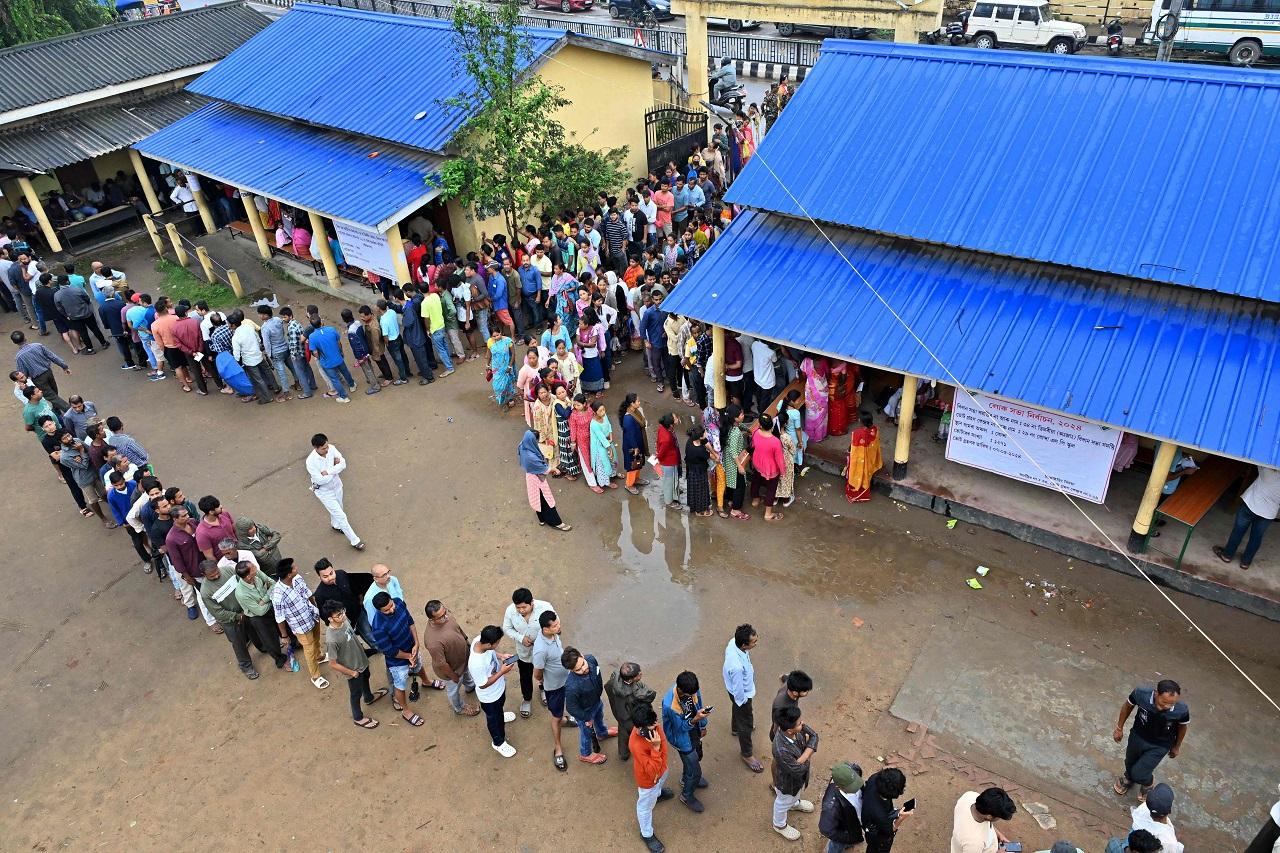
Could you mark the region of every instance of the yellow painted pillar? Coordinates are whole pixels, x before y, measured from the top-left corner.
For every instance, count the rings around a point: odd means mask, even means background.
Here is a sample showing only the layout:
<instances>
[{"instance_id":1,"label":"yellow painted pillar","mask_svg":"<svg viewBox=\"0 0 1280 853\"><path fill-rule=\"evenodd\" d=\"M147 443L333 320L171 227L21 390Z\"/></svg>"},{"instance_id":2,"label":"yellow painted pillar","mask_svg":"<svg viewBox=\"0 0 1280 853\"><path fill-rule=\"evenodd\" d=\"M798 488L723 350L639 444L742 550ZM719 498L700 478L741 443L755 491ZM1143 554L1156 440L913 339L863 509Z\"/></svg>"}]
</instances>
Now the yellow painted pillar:
<instances>
[{"instance_id":1,"label":"yellow painted pillar","mask_svg":"<svg viewBox=\"0 0 1280 853\"><path fill-rule=\"evenodd\" d=\"M207 249L202 246L197 246L196 251L197 258L204 272L207 281L211 284L215 284L218 280L213 267L212 262Z\"/></svg>"},{"instance_id":2,"label":"yellow painted pillar","mask_svg":"<svg viewBox=\"0 0 1280 853\"><path fill-rule=\"evenodd\" d=\"M17 181L27 203L36 216L38 225L46 241L53 252L62 252L62 247L60 241L35 190L28 176L23 175L18 177Z\"/></svg>"},{"instance_id":3,"label":"yellow painted pillar","mask_svg":"<svg viewBox=\"0 0 1280 853\"><path fill-rule=\"evenodd\" d=\"M334 288L339 288L341 284L340 274L329 242L324 220L320 214L314 211L308 211L312 230L312 241L311 246L313 256L318 255L322 262L329 285Z\"/></svg>"},{"instance_id":4,"label":"yellow painted pillar","mask_svg":"<svg viewBox=\"0 0 1280 853\"><path fill-rule=\"evenodd\" d=\"M718 326L712 326L712 350L711 363L714 371L713 396L713 404L716 409L723 409L728 403L724 372L725 328Z\"/></svg>"},{"instance_id":5,"label":"yellow painted pillar","mask_svg":"<svg viewBox=\"0 0 1280 853\"><path fill-rule=\"evenodd\" d=\"M918 376L905 375L898 417L898 427L894 452L893 479L900 480L906 476L908 466L910 441L918 383Z\"/></svg>"},{"instance_id":6,"label":"yellow painted pillar","mask_svg":"<svg viewBox=\"0 0 1280 853\"><path fill-rule=\"evenodd\" d=\"M240 278L237 272L233 269L228 269L227 272L229 282L236 296L242 298L244 297L244 292Z\"/></svg>"},{"instance_id":7,"label":"yellow painted pillar","mask_svg":"<svg viewBox=\"0 0 1280 853\"><path fill-rule=\"evenodd\" d=\"M164 257L164 245L157 228L150 214L144 214L142 217L143 222L152 240L158 255L162 260Z\"/></svg>"},{"instance_id":8,"label":"yellow painted pillar","mask_svg":"<svg viewBox=\"0 0 1280 853\"><path fill-rule=\"evenodd\" d=\"M700 6L697 14L693 9L688 10L685 16L686 48L686 59L688 79L687 88L690 94L691 105L698 107L698 101L707 99L709 67L708 47L707 18L700 13Z\"/></svg>"},{"instance_id":9,"label":"yellow painted pillar","mask_svg":"<svg viewBox=\"0 0 1280 853\"><path fill-rule=\"evenodd\" d=\"M254 196L244 190L240 190L242 202L246 212L247 219L255 238L261 258L266 261L271 258L270 244L265 229L262 224L261 219L254 203Z\"/></svg>"},{"instance_id":10,"label":"yellow painted pillar","mask_svg":"<svg viewBox=\"0 0 1280 853\"><path fill-rule=\"evenodd\" d=\"M142 188L145 199L152 214L160 214L161 206L150 178L146 171L140 152L135 149L129 149L130 159L137 177Z\"/></svg>"},{"instance_id":11,"label":"yellow painted pillar","mask_svg":"<svg viewBox=\"0 0 1280 853\"><path fill-rule=\"evenodd\" d=\"M398 223L392 225L386 234L397 284L402 286L411 281L411 278L399 225Z\"/></svg>"},{"instance_id":12,"label":"yellow painted pillar","mask_svg":"<svg viewBox=\"0 0 1280 853\"><path fill-rule=\"evenodd\" d=\"M920 42L919 34L916 29L915 16L908 14L904 14L899 16L894 29L894 43L916 44Z\"/></svg>"},{"instance_id":13,"label":"yellow painted pillar","mask_svg":"<svg viewBox=\"0 0 1280 853\"><path fill-rule=\"evenodd\" d=\"M1172 442L1165 441L1160 444L1156 453L1148 480L1129 536L1128 549L1134 553L1143 553L1146 549L1146 540L1151 528L1154 513L1159 503L1163 488L1168 478L1178 446Z\"/></svg>"},{"instance_id":14,"label":"yellow painted pillar","mask_svg":"<svg viewBox=\"0 0 1280 853\"><path fill-rule=\"evenodd\" d=\"M211 235L217 232L208 202L203 193L203 189L197 190L193 189L192 194L207 235Z\"/></svg>"},{"instance_id":15,"label":"yellow painted pillar","mask_svg":"<svg viewBox=\"0 0 1280 853\"><path fill-rule=\"evenodd\" d=\"M178 263L184 267L189 266L189 258L185 249L182 244L182 239L174 223L168 223L165 227L173 246Z\"/></svg>"}]
</instances>

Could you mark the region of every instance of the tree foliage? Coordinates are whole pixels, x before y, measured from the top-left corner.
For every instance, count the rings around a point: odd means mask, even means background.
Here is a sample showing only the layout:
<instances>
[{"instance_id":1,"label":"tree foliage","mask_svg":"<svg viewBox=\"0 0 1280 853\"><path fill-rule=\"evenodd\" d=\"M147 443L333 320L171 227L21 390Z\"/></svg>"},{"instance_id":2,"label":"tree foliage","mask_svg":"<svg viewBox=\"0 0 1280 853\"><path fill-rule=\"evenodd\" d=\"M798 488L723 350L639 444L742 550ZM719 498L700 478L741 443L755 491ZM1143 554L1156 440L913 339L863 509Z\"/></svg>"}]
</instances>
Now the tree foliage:
<instances>
[{"instance_id":1,"label":"tree foliage","mask_svg":"<svg viewBox=\"0 0 1280 853\"><path fill-rule=\"evenodd\" d=\"M444 198L455 198L482 218L502 214L509 234L516 234L521 218L540 209L575 208L590 201L601 188L612 189L624 182L627 176L621 166L628 148L590 151L553 117L571 104L560 89L529 70L535 58L530 37L518 29L519 0L506 0L490 8L463 0L454 7L453 26L459 74L475 82L472 92L441 101L446 109L460 109L471 116L458 132L460 152L446 162L438 179Z\"/></svg>"},{"instance_id":2,"label":"tree foliage","mask_svg":"<svg viewBox=\"0 0 1280 853\"><path fill-rule=\"evenodd\" d=\"M95 0L0 0L0 46L7 47L45 39L103 25L111 22L114 17L113 11Z\"/></svg>"}]
</instances>

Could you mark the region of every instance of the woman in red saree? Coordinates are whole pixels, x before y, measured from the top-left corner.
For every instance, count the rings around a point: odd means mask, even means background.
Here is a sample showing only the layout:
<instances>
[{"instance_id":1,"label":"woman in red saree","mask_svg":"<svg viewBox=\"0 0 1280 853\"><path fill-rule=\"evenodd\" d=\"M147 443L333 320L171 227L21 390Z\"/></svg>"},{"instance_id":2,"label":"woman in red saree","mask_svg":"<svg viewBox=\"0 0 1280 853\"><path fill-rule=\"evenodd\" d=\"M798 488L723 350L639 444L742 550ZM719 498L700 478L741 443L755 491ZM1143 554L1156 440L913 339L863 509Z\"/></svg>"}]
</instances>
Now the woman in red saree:
<instances>
[{"instance_id":1,"label":"woman in red saree","mask_svg":"<svg viewBox=\"0 0 1280 853\"><path fill-rule=\"evenodd\" d=\"M870 413L864 411L861 415L861 426L852 432L849 457L845 472L847 481L845 491L847 500L852 503L868 501L870 497L870 487L873 475L883 466L883 461L878 430Z\"/></svg>"}]
</instances>

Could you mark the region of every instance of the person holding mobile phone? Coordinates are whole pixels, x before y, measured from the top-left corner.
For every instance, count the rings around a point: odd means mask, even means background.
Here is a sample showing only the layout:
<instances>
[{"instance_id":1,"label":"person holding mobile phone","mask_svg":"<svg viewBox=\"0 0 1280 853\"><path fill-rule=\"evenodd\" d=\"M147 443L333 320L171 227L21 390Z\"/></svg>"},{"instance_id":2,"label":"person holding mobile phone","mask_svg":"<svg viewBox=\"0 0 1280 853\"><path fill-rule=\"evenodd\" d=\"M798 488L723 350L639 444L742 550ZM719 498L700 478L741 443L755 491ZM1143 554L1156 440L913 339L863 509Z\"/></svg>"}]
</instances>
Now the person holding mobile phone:
<instances>
[{"instance_id":1,"label":"person holding mobile phone","mask_svg":"<svg viewBox=\"0 0 1280 853\"><path fill-rule=\"evenodd\" d=\"M506 675L517 667L518 658L514 655L500 655L495 650L503 637L502 628L489 624L483 628L479 635L471 640L467 668L476 687L476 696L486 719L486 725L491 738L491 747L504 758L510 758L516 755L516 749L506 741L505 725L515 721L516 713L504 711Z\"/></svg>"},{"instance_id":2,"label":"person holding mobile phone","mask_svg":"<svg viewBox=\"0 0 1280 853\"><path fill-rule=\"evenodd\" d=\"M631 711L634 727L630 734L630 753L633 758L633 773L638 789L638 796L636 809L640 835L650 853L663 853L665 846L657 837L652 824L652 813L657 802L674 797L672 789L663 786L668 776L667 753L667 742L652 705L647 702L633 704Z\"/></svg>"},{"instance_id":3,"label":"person holding mobile phone","mask_svg":"<svg viewBox=\"0 0 1280 853\"><path fill-rule=\"evenodd\" d=\"M703 775L700 764L703 754L703 740L707 726L707 719L710 709L703 707L698 678L694 672L683 671L677 677L674 685L664 697L662 712L662 726L667 740L679 753L682 764L681 789L680 801L697 814L704 811L704 805L696 796L696 789L709 787L709 783Z\"/></svg>"},{"instance_id":4,"label":"person holding mobile phone","mask_svg":"<svg viewBox=\"0 0 1280 853\"><path fill-rule=\"evenodd\" d=\"M900 769L890 767L873 774L867 779L863 788L862 809L862 823L867 844L866 853L890 853L897 833L903 822L911 816L912 812L906 809L898 810L892 803L905 792L906 780L905 774Z\"/></svg>"},{"instance_id":5,"label":"person holding mobile phone","mask_svg":"<svg viewBox=\"0 0 1280 853\"><path fill-rule=\"evenodd\" d=\"M1002 788L991 787L980 793L970 791L961 795L956 804L953 815L953 831L949 853L997 853L998 849L1009 840L995 825L996 820L1009 821L1016 812L1016 804Z\"/></svg>"}]
</instances>

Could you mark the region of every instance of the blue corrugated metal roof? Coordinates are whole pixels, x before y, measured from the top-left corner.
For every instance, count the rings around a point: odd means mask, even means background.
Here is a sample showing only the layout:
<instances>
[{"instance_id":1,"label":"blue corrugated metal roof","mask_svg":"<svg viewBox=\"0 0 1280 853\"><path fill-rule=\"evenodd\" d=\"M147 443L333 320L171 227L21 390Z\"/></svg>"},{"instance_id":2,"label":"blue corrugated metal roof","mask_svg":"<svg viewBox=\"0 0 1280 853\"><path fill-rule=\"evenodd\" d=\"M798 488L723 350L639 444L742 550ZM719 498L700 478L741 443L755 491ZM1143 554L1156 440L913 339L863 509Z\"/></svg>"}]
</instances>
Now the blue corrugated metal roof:
<instances>
[{"instance_id":1,"label":"blue corrugated metal roof","mask_svg":"<svg viewBox=\"0 0 1280 853\"><path fill-rule=\"evenodd\" d=\"M438 192L427 185L426 178L437 171L442 161L435 156L334 131L324 130L215 102L142 140L133 146L147 155L253 192L382 231L407 211L417 208Z\"/></svg>"},{"instance_id":2,"label":"blue corrugated metal roof","mask_svg":"<svg viewBox=\"0 0 1280 853\"><path fill-rule=\"evenodd\" d=\"M815 67L763 141L760 162L749 164L728 195L735 203L822 220L914 239L1280 302L1280 201L1280 77L1271 71L1121 59L827 40Z\"/></svg>"},{"instance_id":3,"label":"blue corrugated metal roof","mask_svg":"<svg viewBox=\"0 0 1280 853\"><path fill-rule=\"evenodd\" d=\"M1264 302L1146 283L830 227L830 238L966 387L1220 454L1280 467L1280 309ZM746 211L672 292L663 308L803 349L950 383L940 367L900 325L810 223L773 214Z\"/></svg>"},{"instance_id":4,"label":"blue corrugated metal roof","mask_svg":"<svg viewBox=\"0 0 1280 853\"><path fill-rule=\"evenodd\" d=\"M475 88L471 79L457 72L452 24L447 21L300 3L195 81L189 90L220 100L322 126L332 127L440 153L468 116L462 110L440 107L440 100L474 96ZM552 51L566 37L564 31L522 28L530 37L535 58Z\"/></svg>"}]
</instances>

